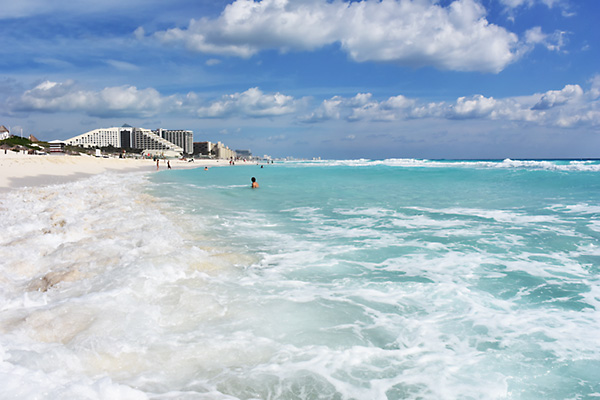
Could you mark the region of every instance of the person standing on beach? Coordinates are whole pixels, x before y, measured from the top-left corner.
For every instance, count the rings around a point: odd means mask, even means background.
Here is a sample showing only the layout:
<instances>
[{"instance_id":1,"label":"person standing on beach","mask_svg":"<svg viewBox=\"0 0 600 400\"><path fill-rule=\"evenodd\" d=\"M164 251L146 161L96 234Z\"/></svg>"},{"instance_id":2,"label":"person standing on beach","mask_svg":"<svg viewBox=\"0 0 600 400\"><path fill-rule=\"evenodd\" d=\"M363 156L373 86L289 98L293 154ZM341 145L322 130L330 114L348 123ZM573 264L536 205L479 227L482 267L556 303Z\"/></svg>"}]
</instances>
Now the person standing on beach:
<instances>
[{"instance_id":1,"label":"person standing on beach","mask_svg":"<svg viewBox=\"0 0 600 400\"><path fill-rule=\"evenodd\" d=\"M157 159L156 167L158 168L156 168L158 172L159 168L159 159Z\"/></svg>"},{"instance_id":2,"label":"person standing on beach","mask_svg":"<svg viewBox=\"0 0 600 400\"><path fill-rule=\"evenodd\" d=\"M252 185L251 183L251 188L259 188L259 184L256 182L256 178L254 177L252 177L251 179Z\"/></svg>"},{"instance_id":3,"label":"person standing on beach","mask_svg":"<svg viewBox=\"0 0 600 400\"><path fill-rule=\"evenodd\" d=\"M170 163L170 161L167 161L167 166L169 170L172 169Z\"/></svg>"}]
</instances>

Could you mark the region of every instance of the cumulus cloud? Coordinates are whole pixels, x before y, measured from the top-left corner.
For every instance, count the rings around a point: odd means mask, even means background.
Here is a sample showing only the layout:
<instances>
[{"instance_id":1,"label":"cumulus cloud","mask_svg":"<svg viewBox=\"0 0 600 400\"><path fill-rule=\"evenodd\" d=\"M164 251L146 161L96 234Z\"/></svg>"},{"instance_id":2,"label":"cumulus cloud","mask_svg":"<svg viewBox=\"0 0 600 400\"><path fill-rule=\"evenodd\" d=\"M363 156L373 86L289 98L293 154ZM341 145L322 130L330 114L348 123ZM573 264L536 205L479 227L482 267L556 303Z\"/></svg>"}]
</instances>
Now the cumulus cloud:
<instances>
[{"instance_id":1,"label":"cumulus cloud","mask_svg":"<svg viewBox=\"0 0 600 400\"><path fill-rule=\"evenodd\" d=\"M579 99L583 96L583 92L582 88L578 85L566 85L563 89L558 91L554 90L548 91L542 95L540 99L532 108L534 110L545 110L568 103L568 102L575 101Z\"/></svg>"},{"instance_id":2,"label":"cumulus cloud","mask_svg":"<svg viewBox=\"0 0 600 400\"><path fill-rule=\"evenodd\" d=\"M449 108L448 116L452 118L462 119L473 118L480 118L489 116L496 109L498 102L492 97L487 98L482 95L476 95L469 98L463 97L458 98L455 104L451 105Z\"/></svg>"},{"instance_id":3,"label":"cumulus cloud","mask_svg":"<svg viewBox=\"0 0 600 400\"><path fill-rule=\"evenodd\" d=\"M410 112L416 102L401 95L391 97L386 100L381 102L371 101L353 108L351 115L348 118L348 120L357 120L362 119L366 116L372 120L381 121L392 121L399 118L404 118L410 116ZM369 93L369 99L371 97Z\"/></svg>"},{"instance_id":4,"label":"cumulus cloud","mask_svg":"<svg viewBox=\"0 0 600 400\"><path fill-rule=\"evenodd\" d=\"M301 51L317 49L329 44L338 43L351 59L360 62L369 61L388 62L415 67L430 66L447 70L498 72L518 58L520 45L517 35L487 21L484 7L475 0L455 0L445 7L433 0L366 0L354 2L315 0L261 0L237 0L227 6L217 19L204 18L191 21L186 29L176 28L154 33L154 37L164 43L181 43L191 50L205 53L249 57L264 49L277 49L281 51Z\"/></svg>"},{"instance_id":5,"label":"cumulus cloud","mask_svg":"<svg viewBox=\"0 0 600 400\"><path fill-rule=\"evenodd\" d=\"M566 128L578 126L600 127L600 76L595 76L590 81L590 86L587 91L577 84L566 85L561 89L519 97L497 98L480 95L462 96L452 101L428 102L402 95L391 96L385 99L376 99L372 93L359 93L351 97L335 96L324 100L307 113L309 100L280 93L265 93L257 87L241 92L224 95L217 100L207 101L202 99L195 93L164 96L153 88L139 89L133 86L108 87L100 90L85 90L74 81L57 82L45 81L30 89L8 97L2 106L6 113L25 112L79 112L96 117L116 117L125 116L146 118L165 113L200 118L271 118L290 116L303 123L319 123L344 120L350 123L360 121L389 123L420 119L481 120L508 121ZM10 83L14 94L14 84Z\"/></svg>"},{"instance_id":6,"label":"cumulus cloud","mask_svg":"<svg viewBox=\"0 0 600 400\"><path fill-rule=\"evenodd\" d=\"M596 127L600 126L600 106L596 100L600 95L600 78L596 77L591 82L591 89L585 93L579 85L566 85L562 90L551 90L544 93L529 96L498 99L481 95L462 96L451 102L427 103L400 95L391 97L381 101L374 99L371 93L363 93L348 98L337 96L323 101L312 113L300 118L301 122L310 123L323 122L327 120L367 121L376 122L390 122L417 119L431 119L466 120L483 119L501 121L510 121L562 127L568 127L585 124Z\"/></svg>"},{"instance_id":7,"label":"cumulus cloud","mask_svg":"<svg viewBox=\"0 0 600 400\"><path fill-rule=\"evenodd\" d=\"M320 106L313 112L309 115L302 118L304 122L312 123L321 122L328 120L335 119L339 119L340 117L342 103L346 101L342 97L338 96L335 96L330 99L324 100Z\"/></svg>"},{"instance_id":8,"label":"cumulus cloud","mask_svg":"<svg viewBox=\"0 0 600 400\"><path fill-rule=\"evenodd\" d=\"M279 116L295 112L299 102L291 96L284 95L280 93L270 94L263 93L258 87L248 89L244 92L225 95L219 100L213 102L206 106L199 107L197 110L197 116L204 118L223 118L235 116L262 117L270 117Z\"/></svg>"},{"instance_id":9,"label":"cumulus cloud","mask_svg":"<svg viewBox=\"0 0 600 400\"><path fill-rule=\"evenodd\" d=\"M24 92L21 96L9 100L9 105L13 110L25 112L34 111L49 112L68 111L81 111L93 116L101 117L121 115L146 117L155 115L166 100L155 89L151 88L140 90L133 86L108 87L98 91L91 91L82 89L72 80L61 82L44 81L33 88Z\"/></svg>"},{"instance_id":10,"label":"cumulus cloud","mask_svg":"<svg viewBox=\"0 0 600 400\"><path fill-rule=\"evenodd\" d=\"M327 120L344 118L350 121L364 120L383 121L392 121L408 115L416 102L401 95L390 97L389 99L380 102L372 99L372 93L360 93L351 98L344 98L340 96L335 96L330 99L325 99L316 110L309 114L300 118L301 122L310 123L322 122Z\"/></svg>"},{"instance_id":11,"label":"cumulus cloud","mask_svg":"<svg viewBox=\"0 0 600 400\"><path fill-rule=\"evenodd\" d=\"M9 98L6 102L8 110L18 112L82 112L90 116L101 117L129 116L146 118L156 115L160 112L195 116L202 118L223 118L235 116L256 118L265 117L274 117L294 113L306 100L279 93L264 93L258 88L251 88L243 92L225 95L221 99L210 102L202 101L196 93L191 92L185 95L162 96L155 88L138 89L134 86L107 87L96 91L83 89L74 81L68 80L64 82L45 81L19 95Z\"/></svg>"}]
</instances>

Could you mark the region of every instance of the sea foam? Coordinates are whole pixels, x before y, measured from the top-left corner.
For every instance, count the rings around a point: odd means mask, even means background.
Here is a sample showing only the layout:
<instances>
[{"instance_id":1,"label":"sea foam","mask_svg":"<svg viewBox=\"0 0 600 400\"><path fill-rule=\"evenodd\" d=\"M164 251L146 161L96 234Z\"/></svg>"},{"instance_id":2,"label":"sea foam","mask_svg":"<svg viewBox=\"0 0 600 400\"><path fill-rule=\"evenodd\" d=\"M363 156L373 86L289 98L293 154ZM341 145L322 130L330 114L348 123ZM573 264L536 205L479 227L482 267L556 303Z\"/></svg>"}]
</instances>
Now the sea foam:
<instances>
[{"instance_id":1,"label":"sea foam","mask_svg":"<svg viewBox=\"0 0 600 400\"><path fill-rule=\"evenodd\" d=\"M586 398L598 393L600 315L597 181L593 171L510 165L510 161L491 162L490 166L452 161L429 169L429 161L409 160L405 164L426 164L424 168L396 168L360 159L353 166L337 162L289 163L258 169L235 166L202 170L168 171L147 175L102 175L67 185L15 190L0 196L2 258L0 272L0 386L9 398L166 399L303 399ZM249 189L249 176L257 176L261 189Z\"/></svg>"}]
</instances>

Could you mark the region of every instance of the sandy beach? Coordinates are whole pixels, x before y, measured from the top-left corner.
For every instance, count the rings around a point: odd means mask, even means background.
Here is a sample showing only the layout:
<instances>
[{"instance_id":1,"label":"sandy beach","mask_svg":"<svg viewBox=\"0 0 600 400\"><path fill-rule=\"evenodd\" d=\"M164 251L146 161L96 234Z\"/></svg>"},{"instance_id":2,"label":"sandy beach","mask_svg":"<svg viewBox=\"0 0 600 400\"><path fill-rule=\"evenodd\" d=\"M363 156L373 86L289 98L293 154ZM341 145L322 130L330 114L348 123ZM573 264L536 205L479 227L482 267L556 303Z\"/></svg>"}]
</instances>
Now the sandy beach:
<instances>
[{"instance_id":1,"label":"sandy beach","mask_svg":"<svg viewBox=\"0 0 600 400\"><path fill-rule=\"evenodd\" d=\"M31 155L9 151L7 152L1 151L0 156L0 193L19 187L31 187L58 184L84 178L92 175L110 171L115 172L141 172L145 171L149 173L157 171L156 162L151 160L108 158L103 158L90 156L48 155ZM172 169L198 168L227 165L227 160L206 160L190 162L181 160L169 160ZM158 171L167 170L167 160L160 160Z\"/></svg>"}]
</instances>

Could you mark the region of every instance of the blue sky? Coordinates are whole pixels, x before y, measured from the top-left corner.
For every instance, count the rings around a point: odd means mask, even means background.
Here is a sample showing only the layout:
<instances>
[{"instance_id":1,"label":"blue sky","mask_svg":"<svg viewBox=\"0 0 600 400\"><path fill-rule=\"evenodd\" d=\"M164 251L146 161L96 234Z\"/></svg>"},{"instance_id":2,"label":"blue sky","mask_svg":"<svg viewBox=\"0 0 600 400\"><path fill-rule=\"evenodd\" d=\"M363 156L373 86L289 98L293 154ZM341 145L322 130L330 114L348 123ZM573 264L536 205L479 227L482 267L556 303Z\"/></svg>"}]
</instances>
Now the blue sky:
<instances>
[{"instance_id":1,"label":"blue sky","mask_svg":"<svg viewBox=\"0 0 600 400\"><path fill-rule=\"evenodd\" d=\"M250 149L257 155L339 158L600 158L600 27L600 2L596 0L386 0L379 1L297 0L228 1L216 0L79 0L75 2L63 0L0 0L0 125L10 126L12 133L33 134L41 140L65 139L96 128L128 124L146 128L193 129L195 141L221 141L235 149Z\"/></svg>"}]
</instances>

